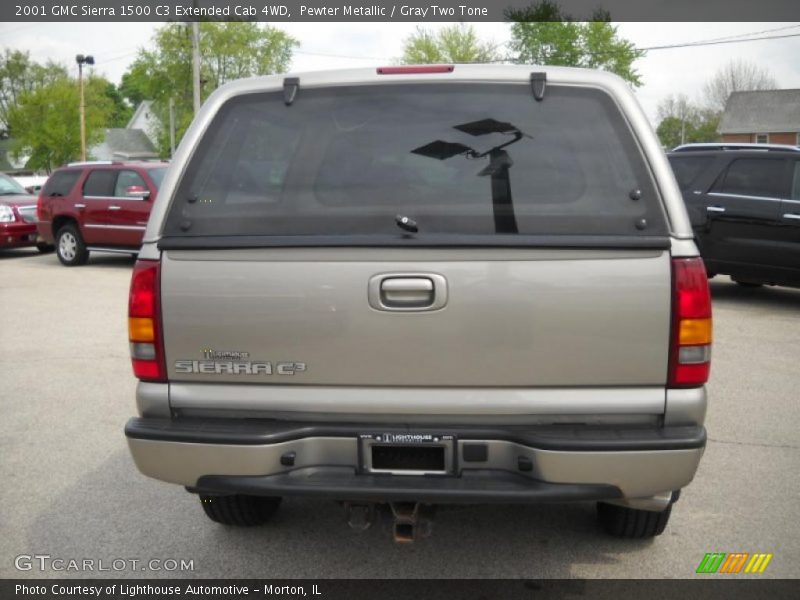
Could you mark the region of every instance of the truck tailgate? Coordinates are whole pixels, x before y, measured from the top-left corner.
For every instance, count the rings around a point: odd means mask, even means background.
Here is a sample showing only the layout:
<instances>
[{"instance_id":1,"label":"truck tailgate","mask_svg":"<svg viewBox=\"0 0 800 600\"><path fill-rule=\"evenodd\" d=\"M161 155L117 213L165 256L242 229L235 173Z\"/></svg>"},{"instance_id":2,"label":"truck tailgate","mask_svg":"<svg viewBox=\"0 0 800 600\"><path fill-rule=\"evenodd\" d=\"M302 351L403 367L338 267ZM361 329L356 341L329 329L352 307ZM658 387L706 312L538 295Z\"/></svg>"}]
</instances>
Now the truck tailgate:
<instances>
[{"instance_id":1,"label":"truck tailgate","mask_svg":"<svg viewBox=\"0 0 800 600\"><path fill-rule=\"evenodd\" d=\"M627 249L368 249L338 248L262 249L230 250L173 250L164 252L162 266L162 305L167 369L171 381L294 385L546 387L563 386L649 386L666 384L670 326L670 260L668 251ZM445 303L402 310L384 309L369 300L371 279L436 280L432 294Z\"/></svg>"}]
</instances>

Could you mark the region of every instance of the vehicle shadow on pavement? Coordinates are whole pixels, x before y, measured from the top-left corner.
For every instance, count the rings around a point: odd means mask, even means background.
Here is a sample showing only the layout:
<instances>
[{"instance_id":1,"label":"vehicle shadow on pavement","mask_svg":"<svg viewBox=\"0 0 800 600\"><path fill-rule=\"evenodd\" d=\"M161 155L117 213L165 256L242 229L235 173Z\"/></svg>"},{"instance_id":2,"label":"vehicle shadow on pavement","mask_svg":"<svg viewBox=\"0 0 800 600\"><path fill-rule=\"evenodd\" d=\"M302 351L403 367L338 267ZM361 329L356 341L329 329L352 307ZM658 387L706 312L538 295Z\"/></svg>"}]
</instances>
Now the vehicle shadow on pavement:
<instances>
[{"instance_id":1,"label":"vehicle shadow on pavement","mask_svg":"<svg viewBox=\"0 0 800 600\"><path fill-rule=\"evenodd\" d=\"M713 302L721 302L727 305L741 304L772 309L800 309L800 289L776 286L766 286L751 288L741 286L726 278L718 280L709 281Z\"/></svg>"},{"instance_id":2,"label":"vehicle shadow on pavement","mask_svg":"<svg viewBox=\"0 0 800 600\"><path fill-rule=\"evenodd\" d=\"M129 254L95 253L91 253L87 263L83 266L77 268L120 268L132 268L136 261L135 257Z\"/></svg>"},{"instance_id":3,"label":"vehicle shadow on pavement","mask_svg":"<svg viewBox=\"0 0 800 600\"><path fill-rule=\"evenodd\" d=\"M336 502L306 499L286 499L270 525L254 528L227 528L205 518L197 498L177 486L156 482L139 474L124 447L119 449L95 470L78 479L38 514L28 531L25 548L4 548L11 556L24 552L47 553L54 557L103 559L107 564L118 558L194 560L193 572L132 571L92 573L42 573L35 576L180 577L209 577L434 578L568 578L590 573L620 572L621 554L648 551L653 540L621 540L607 536L596 527L593 504L519 506L495 505L443 508L436 513L432 537L409 545L394 544L388 527L377 524L365 532L354 532L346 525L342 508ZM572 571L576 563L583 567L579 575Z\"/></svg>"},{"instance_id":4,"label":"vehicle shadow on pavement","mask_svg":"<svg viewBox=\"0 0 800 600\"><path fill-rule=\"evenodd\" d=\"M15 249L0 249L0 260L8 260L13 259L28 258L42 255L39 251L34 248L17 248Z\"/></svg>"},{"instance_id":5,"label":"vehicle shadow on pavement","mask_svg":"<svg viewBox=\"0 0 800 600\"><path fill-rule=\"evenodd\" d=\"M85 265L74 267L62 267L65 268L72 268L76 270L96 268L124 268L131 269L137 259L129 254L107 253L91 253L87 263ZM20 248L16 249L0 249L0 261L4 260L34 258L38 257L43 260L51 262L53 266L61 266L54 252L51 252L43 254L34 248Z\"/></svg>"}]
</instances>

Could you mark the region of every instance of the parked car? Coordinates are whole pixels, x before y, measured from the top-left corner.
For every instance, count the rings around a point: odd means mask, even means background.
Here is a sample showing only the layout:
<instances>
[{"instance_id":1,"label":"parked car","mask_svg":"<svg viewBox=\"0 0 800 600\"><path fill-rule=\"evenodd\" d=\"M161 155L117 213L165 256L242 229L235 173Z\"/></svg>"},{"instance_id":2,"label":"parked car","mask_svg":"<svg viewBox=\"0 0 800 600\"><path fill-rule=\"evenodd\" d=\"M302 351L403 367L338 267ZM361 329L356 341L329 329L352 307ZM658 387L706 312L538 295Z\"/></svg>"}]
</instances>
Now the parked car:
<instances>
[{"instance_id":1,"label":"parked car","mask_svg":"<svg viewBox=\"0 0 800 600\"><path fill-rule=\"evenodd\" d=\"M796 146L781 144L757 143L735 142L712 142L710 143L689 143L680 145L674 148L671 152L692 152L714 150L753 150L763 152L771 150L779 150L800 151L800 146Z\"/></svg>"},{"instance_id":2,"label":"parked car","mask_svg":"<svg viewBox=\"0 0 800 600\"><path fill-rule=\"evenodd\" d=\"M46 181L48 177L30 174L28 175L15 175L14 178L26 191L32 194L38 194Z\"/></svg>"},{"instance_id":3,"label":"parked car","mask_svg":"<svg viewBox=\"0 0 800 600\"><path fill-rule=\"evenodd\" d=\"M40 194L38 204L38 231L47 242L55 244L57 256L63 265L72 266L85 264L91 250L137 254L152 207L167 168L167 164L156 162L111 162L72 163L54 172L47 181Z\"/></svg>"},{"instance_id":4,"label":"parked car","mask_svg":"<svg viewBox=\"0 0 800 600\"><path fill-rule=\"evenodd\" d=\"M36 197L30 194L14 179L0 172L0 248L11 248L31 246L36 246L42 253L51 250L53 248L38 238L36 223Z\"/></svg>"},{"instance_id":5,"label":"parked car","mask_svg":"<svg viewBox=\"0 0 800 600\"><path fill-rule=\"evenodd\" d=\"M680 195L666 158L628 85L620 77L599 71L550 67L456 65L404 66L246 79L223 86L210 97L184 137L152 213L129 289L129 336L139 415L125 426L129 447L140 472L198 493L206 516L229 526L267 522L285 495L343 500L348 522L357 529L370 526L378 509L390 509L396 541L407 542L425 534L428 505L446 503L598 501L599 522L614 536L647 537L662 533L681 489L692 481L705 447L705 385L710 369L711 309L707 278Z\"/></svg>"},{"instance_id":6,"label":"parked car","mask_svg":"<svg viewBox=\"0 0 800 600\"><path fill-rule=\"evenodd\" d=\"M726 274L742 286L777 285L800 287L800 148L794 146L727 144L699 144L679 147L669 154L669 159L686 204L699 248L710 276Z\"/></svg>"}]
</instances>

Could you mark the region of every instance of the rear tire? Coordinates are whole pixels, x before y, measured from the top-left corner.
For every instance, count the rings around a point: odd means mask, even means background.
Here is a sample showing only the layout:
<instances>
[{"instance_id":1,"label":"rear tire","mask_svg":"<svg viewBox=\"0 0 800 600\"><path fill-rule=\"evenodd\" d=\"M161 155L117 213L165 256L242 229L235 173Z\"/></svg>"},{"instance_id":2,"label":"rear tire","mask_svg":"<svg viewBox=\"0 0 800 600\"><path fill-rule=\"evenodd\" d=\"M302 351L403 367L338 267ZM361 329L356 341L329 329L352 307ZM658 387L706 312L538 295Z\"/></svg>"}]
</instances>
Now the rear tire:
<instances>
[{"instance_id":1,"label":"rear tire","mask_svg":"<svg viewBox=\"0 0 800 600\"><path fill-rule=\"evenodd\" d=\"M663 533L671 514L672 505L668 506L664 511L660 512L647 511L600 502L597 506L599 523L606 532L617 537L633 539L638 539L654 537Z\"/></svg>"},{"instance_id":2,"label":"rear tire","mask_svg":"<svg viewBox=\"0 0 800 600\"><path fill-rule=\"evenodd\" d=\"M265 497L242 495L216 496L199 495L200 501L206 516L215 522L230 526L254 526L261 525L269 521L277 510L281 502L281 497Z\"/></svg>"},{"instance_id":3,"label":"rear tire","mask_svg":"<svg viewBox=\"0 0 800 600\"><path fill-rule=\"evenodd\" d=\"M88 260L89 252L77 227L73 224L68 224L59 229L56 236L56 254L61 263L66 266L77 266L85 264Z\"/></svg>"}]
</instances>

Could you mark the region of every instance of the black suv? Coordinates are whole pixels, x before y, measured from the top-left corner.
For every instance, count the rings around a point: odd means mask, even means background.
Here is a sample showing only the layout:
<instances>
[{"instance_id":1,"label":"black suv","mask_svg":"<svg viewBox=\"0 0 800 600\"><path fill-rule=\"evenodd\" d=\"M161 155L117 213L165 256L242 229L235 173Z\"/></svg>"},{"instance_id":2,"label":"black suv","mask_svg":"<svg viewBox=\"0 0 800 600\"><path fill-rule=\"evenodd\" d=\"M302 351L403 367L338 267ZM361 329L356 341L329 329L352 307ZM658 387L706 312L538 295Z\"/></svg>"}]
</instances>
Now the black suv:
<instances>
[{"instance_id":1,"label":"black suv","mask_svg":"<svg viewBox=\"0 0 800 600\"><path fill-rule=\"evenodd\" d=\"M756 286L764 284L800 287L800 147L771 145L721 144L691 144L676 148L668 156L686 204L699 247L709 275L725 274L741 285Z\"/></svg>"}]
</instances>

